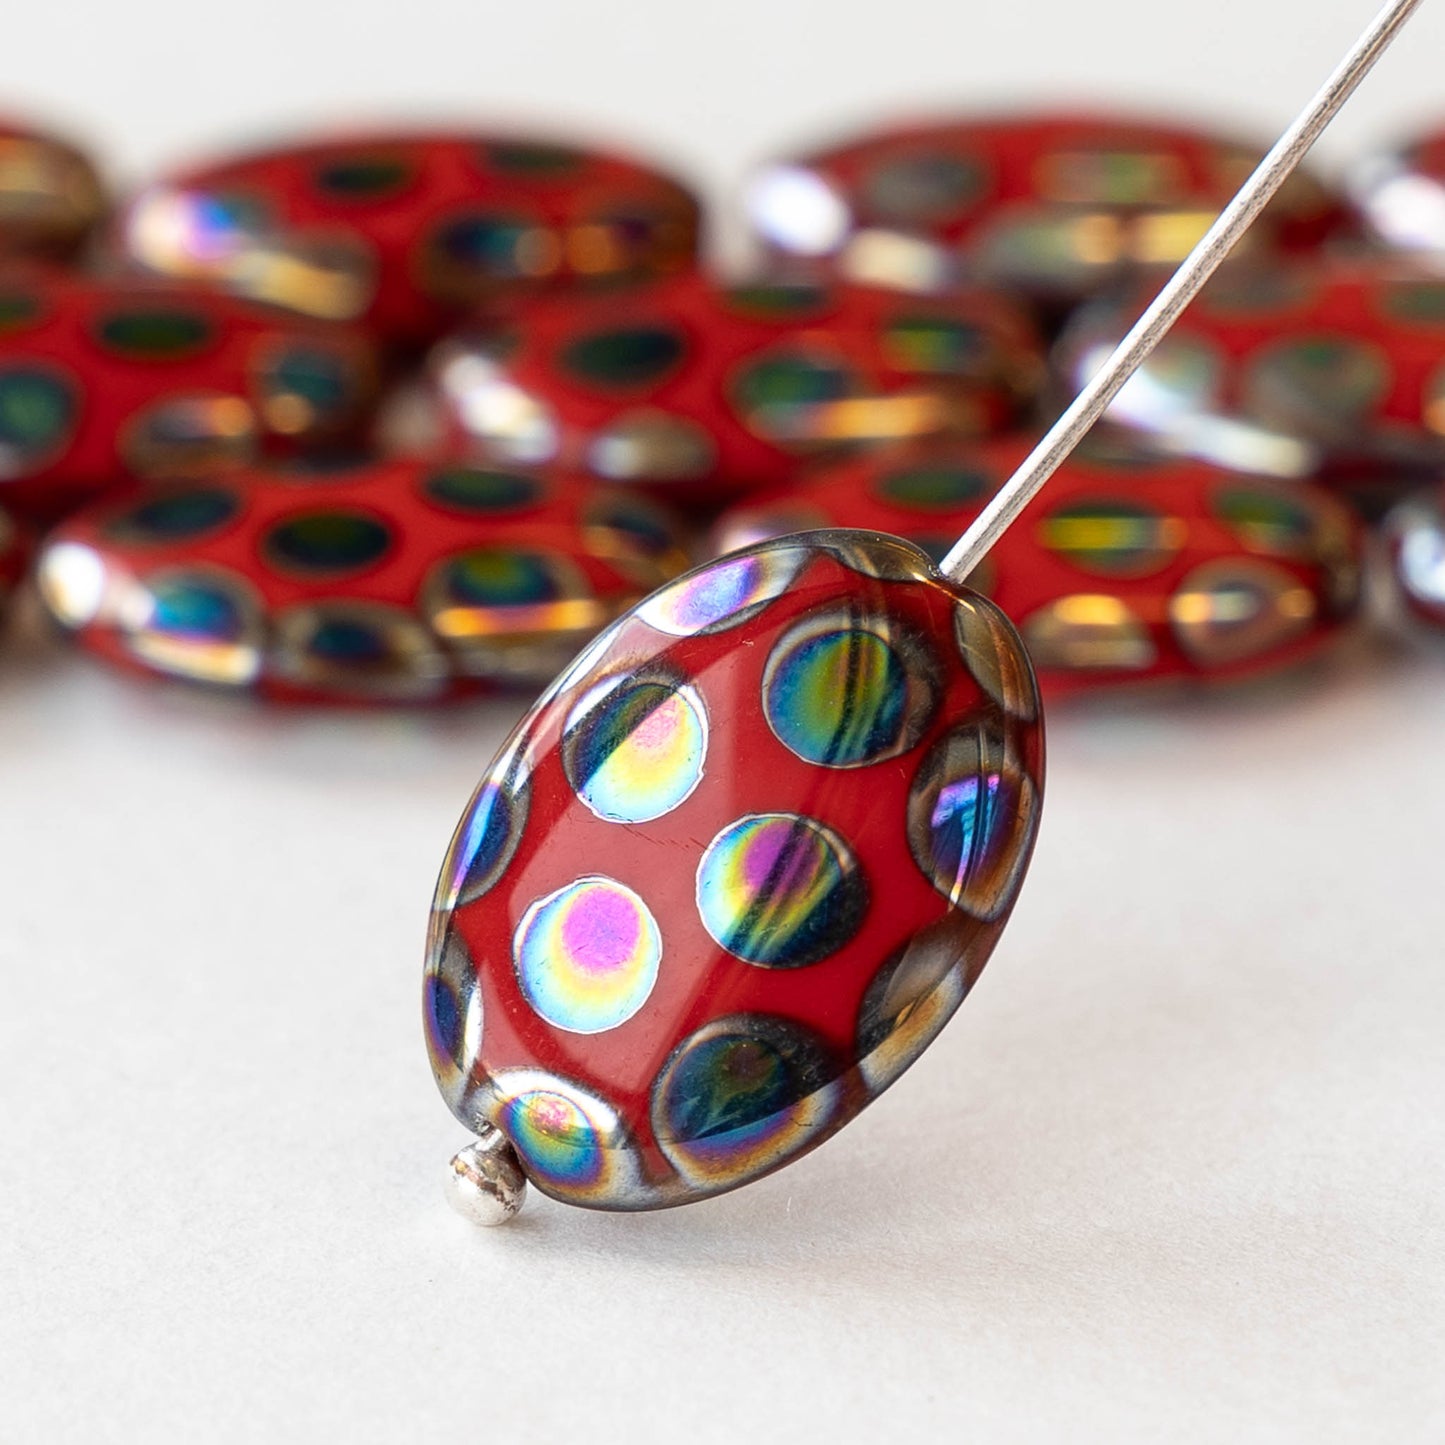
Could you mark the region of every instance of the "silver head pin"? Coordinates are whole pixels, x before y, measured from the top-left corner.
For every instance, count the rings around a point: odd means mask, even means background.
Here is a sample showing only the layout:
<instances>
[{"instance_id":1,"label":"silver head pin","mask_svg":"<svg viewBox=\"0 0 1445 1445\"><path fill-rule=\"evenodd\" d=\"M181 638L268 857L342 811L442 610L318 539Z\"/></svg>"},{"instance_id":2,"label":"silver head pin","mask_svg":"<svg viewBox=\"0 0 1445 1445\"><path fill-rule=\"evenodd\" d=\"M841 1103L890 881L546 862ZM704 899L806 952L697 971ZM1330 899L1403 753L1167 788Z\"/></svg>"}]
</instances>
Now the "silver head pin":
<instances>
[{"instance_id":1,"label":"silver head pin","mask_svg":"<svg viewBox=\"0 0 1445 1445\"><path fill-rule=\"evenodd\" d=\"M941 562L941 572L962 583L1094 425L1130 377L1156 347L1317 140L1423 0L1393 0L1382 9L1345 58L1264 159L1109 358Z\"/></svg>"}]
</instances>

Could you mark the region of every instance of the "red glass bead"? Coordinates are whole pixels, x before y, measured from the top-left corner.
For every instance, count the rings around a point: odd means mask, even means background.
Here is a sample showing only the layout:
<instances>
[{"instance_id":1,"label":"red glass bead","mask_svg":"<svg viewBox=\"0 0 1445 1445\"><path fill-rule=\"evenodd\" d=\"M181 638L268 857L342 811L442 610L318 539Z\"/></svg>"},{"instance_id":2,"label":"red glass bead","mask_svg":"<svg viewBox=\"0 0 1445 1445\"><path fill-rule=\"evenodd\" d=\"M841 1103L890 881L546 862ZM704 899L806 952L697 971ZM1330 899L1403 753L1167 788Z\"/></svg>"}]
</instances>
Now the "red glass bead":
<instances>
[{"instance_id":1,"label":"red glass bead","mask_svg":"<svg viewBox=\"0 0 1445 1445\"><path fill-rule=\"evenodd\" d=\"M460 133L374 133L308 142L215 161L158 181L132 200L119 222L119 244L134 263L159 274L218 282L242 294L327 319L361 321L389 342L425 342L470 308L538 290L609 284L687 269L694 260L699 222L698 202L680 183L650 167L617 155L529 138Z\"/></svg>"},{"instance_id":2,"label":"red glass bead","mask_svg":"<svg viewBox=\"0 0 1445 1445\"><path fill-rule=\"evenodd\" d=\"M912 290L934 290L963 280L1008 284L1047 298L1067 300L1097 291L1137 272L1170 269L1182 261L1264 152L1209 133L1115 115L1026 114L965 117L879 130L831 148L772 163L753 178L746 203L753 228L773 254L825 262L850 278ZM1246 238L1246 248L1263 253L1313 248L1348 223L1344 207L1307 174L1295 173Z\"/></svg>"},{"instance_id":3,"label":"red glass bead","mask_svg":"<svg viewBox=\"0 0 1445 1445\"><path fill-rule=\"evenodd\" d=\"M1386 519L1384 530L1392 562L1397 594L1412 617L1436 629L1445 629L1445 493L1438 485L1411 497L1397 506Z\"/></svg>"},{"instance_id":4,"label":"red glass bead","mask_svg":"<svg viewBox=\"0 0 1445 1445\"><path fill-rule=\"evenodd\" d=\"M896 1079L936 1035L975 981L1007 919L1029 861L1042 796L1043 738L1034 683L1017 636L994 606L940 578L917 549L873 533L832 532L767 544L697 570L657 593L599 637L526 716L489 770L458 828L437 889L425 982L424 1029L439 1088L463 1124L501 1129L540 1190L577 1205L629 1211L683 1203L751 1182L825 1140Z\"/></svg>"},{"instance_id":5,"label":"red glass bead","mask_svg":"<svg viewBox=\"0 0 1445 1445\"><path fill-rule=\"evenodd\" d=\"M439 389L460 436L496 459L558 460L608 480L663 487L672 501L706 502L788 478L802 456L938 432L977 434L998 430L1016 417L1042 376L1040 344L1032 323L1014 302L975 290L944 298L907 298L872 288L783 283L727 288L690 276L629 295L536 305L522 312L507 332L448 341L434 359Z\"/></svg>"},{"instance_id":6,"label":"red glass bead","mask_svg":"<svg viewBox=\"0 0 1445 1445\"><path fill-rule=\"evenodd\" d=\"M517 469L499 472L447 460L402 459L342 464L300 463L193 484L157 487L77 513L47 538L38 565L39 590L52 615L94 653L129 668L291 700L349 702L433 701L502 684L537 684L551 677L591 635L687 563L670 523L654 506L574 478Z\"/></svg>"},{"instance_id":7,"label":"red glass bead","mask_svg":"<svg viewBox=\"0 0 1445 1445\"><path fill-rule=\"evenodd\" d=\"M1167 447L1244 470L1288 476L1313 476L1373 516L1422 476L1436 475L1445 459L1445 278L1403 270L1397 262L1361 261L1346 264L1307 264L1220 276L1210 283L1111 406L1106 421ZM1097 367L1148 300L1142 294L1115 306L1096 306L1082 313L1061 342L1056 361L1069 382L1080 382Z\"/></svg>"},{"instance_id":8,"label":"red glass bead","mask_svg":"<svg viewBox=\"0 0 1445 1445\"><path fill-rule=\"evenodd\" d=\"M104 215L108 199L98 172L87 156L69 142L11 118L0 120L0 256L62 261L74 255Z\"/></svg>"},{"instance_id":9,"label":"red glass bead","mask_svg":"<svg viewBox=\"0 0 1445 1445\"><path fill-rule=\"evenodd\" d=\"M284 450L343 439L364 420L376 386L376 363L370 343L353 329L313 323L193 287L86 278L26 267L0 275L0 497L16 510L50 517L127 480L212 474L252 461L263 449Z\"/></svg>"},{"instance_id":10,"label":"red glass bead","mask_svg":"<svg viewBox=\"0 0 1445 1445\"><path fill-rule=\"evenodd\" d=\"M1195 462L1089 458L1075 453L985 559L969 583L993 599L1018 625L1046 697L1149 681L1232 678L1291 665L1336 637L1357 609L1362 561L1360 528L1339 501L1306 485L1243 477ZM753 499L725 515L715 531L716 550L723 551L808 527L858 527L899 534L940 559L1032 448L1029 440L1012 438L966 446L931 444L819 468L806 483Z\"/></svg>"}]
</instances>

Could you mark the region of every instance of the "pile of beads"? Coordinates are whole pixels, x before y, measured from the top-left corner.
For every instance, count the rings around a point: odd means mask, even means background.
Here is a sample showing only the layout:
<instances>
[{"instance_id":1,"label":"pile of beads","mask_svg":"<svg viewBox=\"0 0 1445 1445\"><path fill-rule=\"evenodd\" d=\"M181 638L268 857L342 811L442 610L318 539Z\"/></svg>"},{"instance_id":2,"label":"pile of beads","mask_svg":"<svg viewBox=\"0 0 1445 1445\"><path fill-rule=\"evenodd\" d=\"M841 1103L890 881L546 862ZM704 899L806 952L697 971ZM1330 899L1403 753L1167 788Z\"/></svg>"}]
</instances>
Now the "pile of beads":
<instances>
[{"instance_id":1,"label":"pile of beads","mask_svg":"<svg viewBox=\"0 0 1445 1445\"><path fill-rule=\"evenodd\" d=\"M747 284L722 284L699 263L702 208L688 187L648 163L547 138L504 134L369 132L238 155L155 179L113 205L95 166L65 141L13 123L0 134L0 600L13 588L38 528L37 590L52 617L96 654L131 668L286 700L409 703L543 680L593 634L691 561L797 529L850 527L901 535L936 557L990 498L1063 394L1076 389L1247 173L1258 151L1232 137L1118 116L1021 113L890 128L765 164L744 191L758 259ZM1075 461L971 581L1017 619L1047 695L1157 679L1226 678L1290 665L1338 636L1359 610L1367 524L1382 521L1408 613L1436 627L1445 619L1445 235L1420 197L1445 190L1445 139L1428 136L1358 167L1343 187L1299 174L1111 411L1092 455Z\"/></svg>"}]
</instances>

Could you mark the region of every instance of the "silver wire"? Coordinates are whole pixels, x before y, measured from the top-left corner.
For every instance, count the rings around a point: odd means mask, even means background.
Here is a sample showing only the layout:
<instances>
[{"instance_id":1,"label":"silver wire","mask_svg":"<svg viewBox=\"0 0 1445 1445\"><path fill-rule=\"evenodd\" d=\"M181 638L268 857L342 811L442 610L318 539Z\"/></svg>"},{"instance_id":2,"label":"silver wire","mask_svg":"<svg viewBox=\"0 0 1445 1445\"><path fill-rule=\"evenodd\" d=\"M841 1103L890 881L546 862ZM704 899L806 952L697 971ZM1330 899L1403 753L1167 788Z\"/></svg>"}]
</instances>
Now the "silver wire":
<instances>
[{"instance_id":1,"label":"silver wire","mask_svg":"<svg viewBox=\"0 0 1445 1445\"><path fill-rule=\"evenodd\" d=\"M1394 0L1386 5L1310 103L1286 131L1109 358L941 562L940 571L959 582L964 580L1099 418L1137 367L1145 360L1301 160L1423 0Z\"/></svg>"}]
</instances>

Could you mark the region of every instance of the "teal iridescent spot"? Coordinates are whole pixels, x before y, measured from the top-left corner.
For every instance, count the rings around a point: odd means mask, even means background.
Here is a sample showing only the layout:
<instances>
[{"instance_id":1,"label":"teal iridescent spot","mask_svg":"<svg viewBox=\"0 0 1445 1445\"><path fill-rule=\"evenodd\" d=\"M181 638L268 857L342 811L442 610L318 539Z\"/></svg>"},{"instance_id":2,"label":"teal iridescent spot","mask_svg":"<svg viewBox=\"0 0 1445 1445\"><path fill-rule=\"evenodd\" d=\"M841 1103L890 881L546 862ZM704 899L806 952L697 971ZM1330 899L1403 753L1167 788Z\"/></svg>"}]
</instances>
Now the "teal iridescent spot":
<instances>
[{"instance_id":1,"label":"teal iridescent spot","mask_svg":"<svg viewBox=\"0 0 1445 1445\"><path fill-rule=\"evenodd\" d=\"M567 344L560 356L562 366L576 377L591 385L606 389L631 389L657 383L674 370L684 359L687 349L684 337L672 327L661 325L638 325L593 332L580 336Z\"/></svg>"},{"instance_id":2,"label":"teal iridescent spot","mask_svg":"<svg viewBox=\"0 0 1445 1445\"><path fill-rule=\"evenodd\" d=\"M229 523L240 512L240 502L235 493L218 488L189 488L154 496L119 513L106 527L107 536L133 544L163 544L196 539Z\"/></svg>"},{"instance_id":3,"label":"teal iridescent spot","mask_svg":"<svg viewBox=\"0 0 1445 1445\"><path fill-rule=\"evenodd\" d=\"M901 370L930 374L960 375L976 372L989 358L991 349L987 336L978 326L947 318L922 315L905 315L894 321L883 335L883 347L892 365Z\"/></svg>"},{"instance_id":4,"label":"teal iridescent spot","mask_svg":"<svg viewBox=\"0 0 1445 1445\"><path fill-rule=\"evenodd\" d=\"M337 510L296 514L272 526L262 542L262 553L272 565L286 572L320 575L337 575L361 570L381 560L392 546L392 532L383 522L365 513Z\"/></svg>"},{"instance_id":5,"label":"teal iridescent spot","mask_svg":"<svg viewBox=\"0 0 1445 1445\"><path fill-rule=\"evenodd\" d=\"M891 157L875 167L864 181L863 195L867 208L883 219L905 222L937 222L961 213L983 194L987 173L978 159L944 152L922 151L915 154Z\"/></svg>"},{"instance_id":6,"label":"teal iridescent spot","mask_svg":"<svg viewBox=\"0 0 1445 1445\"><path fill-rule=\"evenodd\" d=\"M524 474L467 466L454 466L431 473L422 483L423 492L432 500L444 506L467 512L507 512L533 505L542 499L546 489L538 479Z\"/></svg>"},{"instance_id":7,"label":"teal iridescent spot","mask_svg":"<svg viewBox=\"0 0 1445 1445\"><path fill-rule=\"evenodd\" d=\"M343 356L330 349L294 343L276 352L261 370L262 388L270 404L282 400L300 402L305 414L292 418L289 414L273 419L282 423L277 429L290 432L321 419L333 419L346 410L354 397L355 386L352 368Z\"/></svg>"},{"instance_id":8,"label":"teal iridescent spot","mask_svg":"<svg viewBox=\"0 0 1445 1445\"><path fill-rule=\"evenodd\" d=\"M431 243L432 250L449 265L459 270L491 278L508 279L531 274L528 256L536 226L528 218L490 213L474 213L453 218L438 229Z\"/></svg>"},{"instance_id":9,"label":"teal iridescent spot","mask_svg":"<svg viewBox=\"0 0 1445 1445\"><path fill-rule=\"evenodd\" d=\"M816 284L799 282L779 282L730 288L725 296L732 309L752 317L793 320L816 315L828 307L831 297L827 288Z\"/></svg>"},{"instance_id":10,"label":"teal iridescent spot","mask_svg":"<svg viewBox=\"0 0 1445 1445\"><path fill-rule=\"evenodd\" d=\"M563 764L571 786L590 811L607 821L634 823L653 820L673 810L692 793L702 776L707 747L707 725L702 701L693 690L658 680L631 680L613 688L599 700L584 699L568 723L563 746Z\"/></svg>"},{"instance_id":11,"label":"teal iridescent spot","mask_svg":"<svg viewBox=\"0 0 1445 1445\"><path fill-rule=\"evenodd\" d=\"M846 399L855 391L855 378L847 364L829 357L803 351L776 351L746 366L736 375L730 394L752 427L762 435L785 439L812 436L818 429L808 414L815 408Z\"/></svg>"},{"instance_id":12,"label":"teal iridescent spot","mask_svg":"<svg viewBox=\"0 0 1445 1445\"><path fill-rule=\"evenodd\" d=\"M930 511L946 511L976 503L991 495L999 480L978 469L940 465L920 465L887 471L876 481L875 490L881 498L905 507Z\"/></svg>"},{"instance_id":13,"label":"teal iridescent spot","mask_svg":"<svg viewBox=\"0 0 1445 1445\"><path fill-rule=\"evenodd\" d=\"M579 1034L597 1034L620 1026L639 1011L655 987L662 956L662 939L656 921L638 894L613 879L592 875L577 880L533 903L524 914L513 941L513 959L520 991L535 1013L558 1029Z\"/></svg>"},{"instance_id":14,"label":"teal iridescent spot","mask_svg":"<svg viewBox=\"0 0 1445 1445\"><path fill-rule=\"evenodd\" d=\"M564 594L553 571L539 555L507 548L478 548L450 560L445 567L444 591L451 600L468 605L490 607L529 606L555 601Z\"/></svg>"},{"instance_id":15,"label":"teal iridescent spot","mask_svg":"<svg viewBox=\"0 0 1445 1445\"><path fill-rule=\"evenodd\" d=\"M839 1100L838 1067L815 1037L792 1021L766 1015L735 1015L709 1024L685 1041L667 1064L655 1088L651 1112L654 1133L668 1158L685 1178L704 1190L728 1188L765 1174L808 1145L835 1118Z\"/></svg>"},{"instance_id":16,"label":"teal iridescent spot","mask_svg":"<svg viewBox=\"0 0 1445 1445\"><path fill-rule=\"evenodd\" d=\"M774 733L789 750L806 761L827 766L855 766L897 753L908 723L909 681L906 665L884 639L870 630L845 627L804 636L799 642L784 643L767 667L763 687L764 711Z\"/></svg>"},{"instance_id":17,"label":"teal iridescent spot","mask_svg":"<svg viewBox=\"0 0 1445 1445\"><path fill-rule=\"evenodd\" d=\"M154 581L150 587L151 607L147 623L147 632L192 641L234 642L241 639L247 632L248 619L239 602L221 587L193 578L171 578Z\"/></svg>"},{"instance_id":18,"label":"teal iridescent spot","mask_svg":"<svg viewBox=\"0 0 1445 1445\"><path fill-rule=\"evenodd\" d=\"M209 344L214 334L212 324L203 314L175 307L156 306L119 311L101 319L96 328L96 339L107 349L125 358L152 361L174 361L194 356Z\"/></svg>"},{"instance_id":19,"label":"teal iridescent spot","mask_svg":"<svg viewBox=\"0 0 1445 1445\"><path fill-rule=\"evenodd\" d=\"M314 173L316 189L331 198L344 201L370 201L392 196L405 188L415 175L415 167L399 157L357 155L332 159L319 164Z\"/></svg>"},{"instance_id":20,"label":"teal iridescent spot","mask_svg":"<svg viewBox=\"0 0 1445 1445\"><path fill-rule=\"evenodd\" d=\"M867 885L843 842L819 822L795 814L771 813L745 816L721 830L706 849L697 871L696 896L701 919L710 936L724 949L747 962L770 968L793 968L811 965L837 951L854 936L867 909Z\"/></svg>"},{"instance_id":21,"label":"teal iridescent spot","mask_svg":"<svg viewBox=\"0 0 1445 1445\"><path fill-rule=\"evenodd\" d=\"M0 293L0 335L8 335L26 328L38 320L42 313L41 303L34 295L20 291L12 290Z\"/></svg>"},{"instance_id":22,"label":"teal iridescent spot","mask_svg":"<svg viewBox=\"0 0 1445 1445\"><path fill-rule=\"evenodd\" d=\"M55 373L23 365L0 368L0 478L19 475L41 464L65 443L74 428L79 408L76 393L69 383Z\"/></svg>"}]
</instances>

